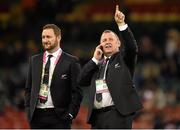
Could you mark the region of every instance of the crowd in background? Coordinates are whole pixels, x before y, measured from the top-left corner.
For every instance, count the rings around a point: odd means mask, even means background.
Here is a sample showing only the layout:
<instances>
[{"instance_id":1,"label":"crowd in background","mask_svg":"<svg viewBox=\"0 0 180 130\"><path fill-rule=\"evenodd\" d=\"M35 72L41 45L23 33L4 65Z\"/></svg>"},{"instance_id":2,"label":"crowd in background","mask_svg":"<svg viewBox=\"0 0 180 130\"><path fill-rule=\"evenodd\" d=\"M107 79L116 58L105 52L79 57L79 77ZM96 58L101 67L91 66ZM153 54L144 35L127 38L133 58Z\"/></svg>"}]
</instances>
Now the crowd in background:
<instances>
[{"instance_id":1,"label":"crowd in background","mask_svg":"<svg viewBox=\"0 0 180 130\"><path fill-rule=\"evenodd\" d=\"M24 111L24 92L25 82L28 65L28 60L29 56L36 54L42 51L41 46L41 27L47 23L56 23L62 30L62 49L78 57L82 66L92 57L92 53L97 44L99 44L99 38L101 33L106 27L117 31L114 21L97 22L83 21L67 22L63 15L71 14L76 8L83 1L77 0L66 0L62 1L50 0L45 1L35 0L25 0L17 0L13 2L4 1L0 6L0 57L1 61L0 66L0 128L28 128L28 125ZM135 128L180 128L180 27L176 22L172 23L134 23L129 20L128 22L132 29L136 38L139 48L138 61L136 68L134 81L141 97L144 107L144 109L137 114L133 126ZM82 105L82 107L77 118L74 122L74 128L89 128L85 123L87 111L86 110L87 98L85 95ZM84 92L89 91L85 89Z\"/></svg>"}]
</instances>

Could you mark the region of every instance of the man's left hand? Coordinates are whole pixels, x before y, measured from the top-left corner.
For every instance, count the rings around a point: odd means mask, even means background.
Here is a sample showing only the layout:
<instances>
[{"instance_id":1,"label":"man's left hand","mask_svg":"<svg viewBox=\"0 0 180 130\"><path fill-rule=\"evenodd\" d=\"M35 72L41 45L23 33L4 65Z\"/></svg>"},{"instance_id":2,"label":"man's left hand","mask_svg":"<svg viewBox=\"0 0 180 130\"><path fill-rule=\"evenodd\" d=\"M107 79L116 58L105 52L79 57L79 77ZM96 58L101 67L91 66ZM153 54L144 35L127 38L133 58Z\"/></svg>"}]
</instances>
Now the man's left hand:
<instances>
[{"instance_id":1,"label":"man's left hand","mask_svg":"<svg viewBox=\"0 0 180 130\"><path fill-rule=\"evenodd\" d=\"M119 10L119 6L117 5L116 4L116 9L114 17L115 20L118 25L118 26L122 26L125 25L125 15Z\"/></svg>"}]
</instances>

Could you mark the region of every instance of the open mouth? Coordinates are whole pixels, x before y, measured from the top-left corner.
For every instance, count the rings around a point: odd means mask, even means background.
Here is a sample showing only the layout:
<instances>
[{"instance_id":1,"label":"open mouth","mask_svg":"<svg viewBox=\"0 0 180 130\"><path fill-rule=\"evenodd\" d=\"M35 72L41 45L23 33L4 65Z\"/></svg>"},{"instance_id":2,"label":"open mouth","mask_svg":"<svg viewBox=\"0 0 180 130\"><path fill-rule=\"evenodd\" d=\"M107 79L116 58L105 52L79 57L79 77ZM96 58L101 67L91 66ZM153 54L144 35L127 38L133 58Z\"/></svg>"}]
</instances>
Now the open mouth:
<instances>
[{"instance_id":1,"label":"open mouth","mask_svg":"<svg viewBox=\"0 0 180 130\"><path fill-rule=\"evenodd\" d=\"M112 47L112 45L111 44L107 44L103 47L107 49L108 49Z\"/></svg>"},{"instance_id":2,"label":"open mouth","mask_svg":"<svg viewBox=\"0 0 180 130\"><path fill-rule=\"evenodd\" d=\"M49 46L50 44L51 43L48 42L44 43L44 46Z\"/></svg>"}]
</instances>

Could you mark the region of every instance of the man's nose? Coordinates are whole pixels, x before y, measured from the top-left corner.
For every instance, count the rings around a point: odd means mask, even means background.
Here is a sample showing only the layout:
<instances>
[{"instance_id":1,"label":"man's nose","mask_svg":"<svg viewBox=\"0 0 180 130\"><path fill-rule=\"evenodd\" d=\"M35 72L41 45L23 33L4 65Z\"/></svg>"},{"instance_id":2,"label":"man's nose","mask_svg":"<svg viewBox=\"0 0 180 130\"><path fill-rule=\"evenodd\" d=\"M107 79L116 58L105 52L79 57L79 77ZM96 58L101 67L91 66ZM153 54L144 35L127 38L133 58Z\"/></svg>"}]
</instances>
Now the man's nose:
<instances>
[{"instance_id":1,"label":"man's nose","mask_svg":"<svg viewBox=\"0 0 180 130\"><path fill-rule=\"evenodd\" d=\"M106 45L112 43L108 41L109 42L107 42L103 45Z\"/></svg>"},{"instance_id":2,"label":"man's nose","mask_svg":"<svg viewBox=\"0 0 180 130\"><path fill-rule=\"evenodd\" d=\"M46 38L43 38L43 41L46 42L48 41L48 38L44 37Z\"/></svg>"}]
</instances>

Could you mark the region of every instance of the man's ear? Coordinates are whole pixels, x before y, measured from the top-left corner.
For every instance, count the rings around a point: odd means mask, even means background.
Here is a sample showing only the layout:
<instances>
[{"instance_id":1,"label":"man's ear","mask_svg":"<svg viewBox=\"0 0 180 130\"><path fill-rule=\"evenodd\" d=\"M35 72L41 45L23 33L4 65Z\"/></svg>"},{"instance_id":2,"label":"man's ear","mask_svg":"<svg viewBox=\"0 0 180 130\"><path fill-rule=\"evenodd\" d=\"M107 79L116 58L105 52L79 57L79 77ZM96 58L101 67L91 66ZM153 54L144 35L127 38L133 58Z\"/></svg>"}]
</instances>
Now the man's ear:
<instances>
[{"instance_id":1,"label":"man's ear","mask_svg":"<svg viewBox=\"0 0 180 130\"><path fill-rule=\"evenodd\" d=\"M60 42L61 40L61 36L57 36L58 41Z\"/></svg>"},{"instance_id":2,"label":"man's ear","mask_svg":"<svg viewBox=\"0 0 180 130\"><path fill-rule=\"evenodd\" d=\"M118 39L120 38L117 39L118 45L119 49L121 46L121 41Z\"/></svg>"}]
</instances>

